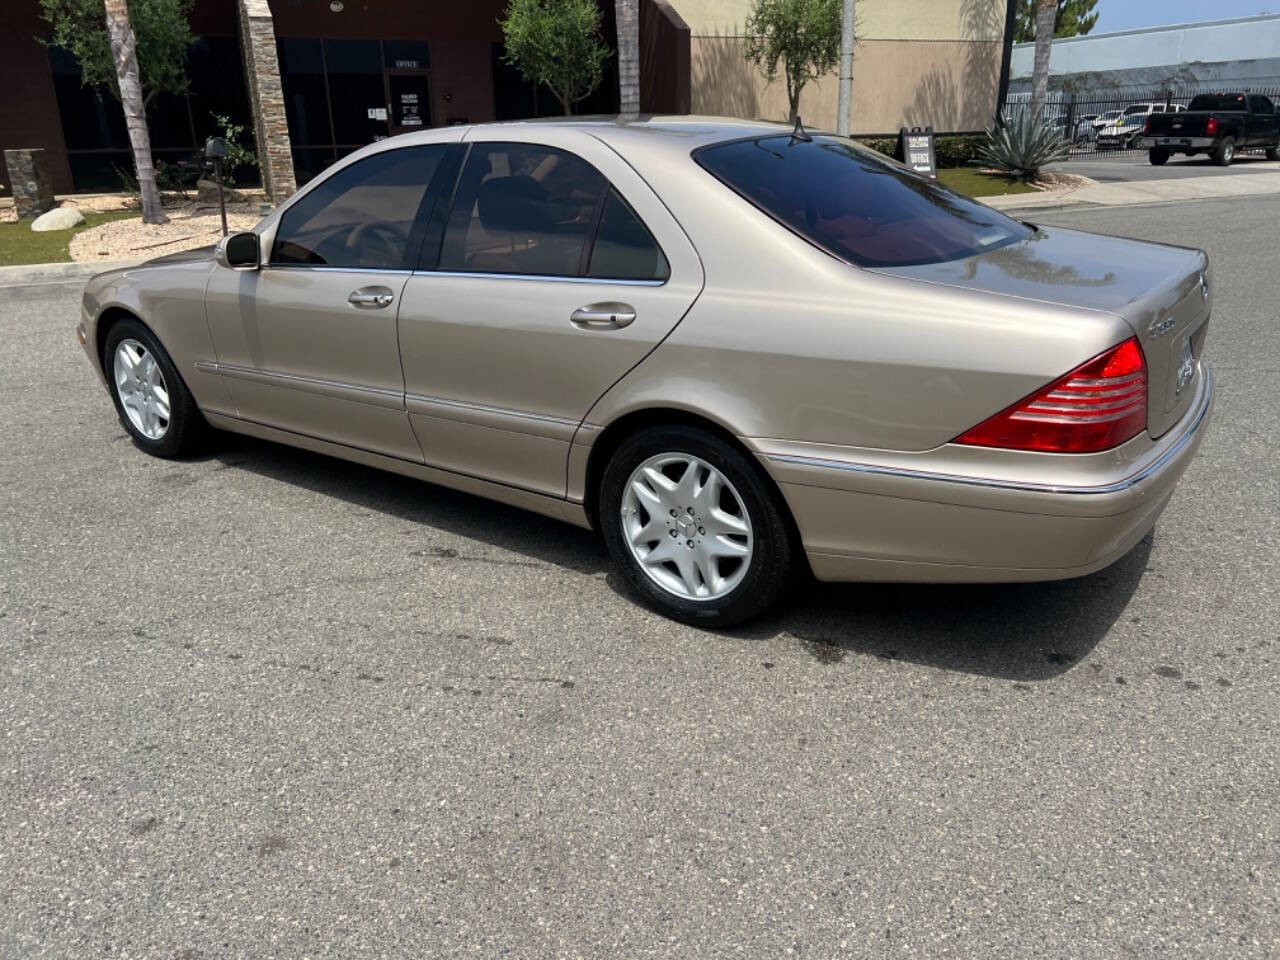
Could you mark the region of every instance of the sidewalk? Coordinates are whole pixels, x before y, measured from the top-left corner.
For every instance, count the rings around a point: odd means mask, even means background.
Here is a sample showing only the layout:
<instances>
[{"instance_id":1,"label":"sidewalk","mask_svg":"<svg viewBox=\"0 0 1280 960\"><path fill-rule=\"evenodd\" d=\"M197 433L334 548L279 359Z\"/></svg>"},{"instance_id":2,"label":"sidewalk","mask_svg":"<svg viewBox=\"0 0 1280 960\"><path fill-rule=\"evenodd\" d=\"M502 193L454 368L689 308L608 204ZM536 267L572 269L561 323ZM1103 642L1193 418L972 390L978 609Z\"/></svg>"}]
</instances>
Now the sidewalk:
<instances>
[{"instance_id":1,"label":"sidewalk","mask_svg":"<svg viewBox=\"0 0 1280 960\"><path fill-rule=\"evenodd\" d=\"M1218 175L1142 181L1095 183L1076 188L1033 194L1019 194L981 198L983 203L1000 210L1021 210L1053 208L1078 205L1099 206L1117 206L1260 195L1280 194L1280 171L1237 176Z\"/></svg>"}]
</instances>

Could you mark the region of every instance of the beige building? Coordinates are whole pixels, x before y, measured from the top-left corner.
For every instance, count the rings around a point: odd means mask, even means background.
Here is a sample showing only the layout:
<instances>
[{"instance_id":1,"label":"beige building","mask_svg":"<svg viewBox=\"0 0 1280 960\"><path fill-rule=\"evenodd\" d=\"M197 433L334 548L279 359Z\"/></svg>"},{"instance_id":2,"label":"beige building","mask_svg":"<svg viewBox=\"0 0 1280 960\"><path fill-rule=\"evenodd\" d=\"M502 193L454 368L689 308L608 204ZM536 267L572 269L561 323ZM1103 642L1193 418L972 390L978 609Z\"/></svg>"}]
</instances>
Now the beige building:
<instances>
[{"instance_id":1,"label":"beige building","mask_svg":"<svg viewBox=\"0 0 1280 960\"><path fill-rule=\"evenodd\" d=\"M853 131L860 134L895 133L901 126L930 125L940 132L977 131L990 127L996 113L1005 43L1008 0L857 0L858 41L855 49ZM694 113L786 120L788 108L783 78L771 84L743 56L743 27L750 9L750 0L669 0L690 28L691 108ZM813 126L835 128L838 80L835 72L803 88L800 115Z\"/></svg>"}]
</instances>

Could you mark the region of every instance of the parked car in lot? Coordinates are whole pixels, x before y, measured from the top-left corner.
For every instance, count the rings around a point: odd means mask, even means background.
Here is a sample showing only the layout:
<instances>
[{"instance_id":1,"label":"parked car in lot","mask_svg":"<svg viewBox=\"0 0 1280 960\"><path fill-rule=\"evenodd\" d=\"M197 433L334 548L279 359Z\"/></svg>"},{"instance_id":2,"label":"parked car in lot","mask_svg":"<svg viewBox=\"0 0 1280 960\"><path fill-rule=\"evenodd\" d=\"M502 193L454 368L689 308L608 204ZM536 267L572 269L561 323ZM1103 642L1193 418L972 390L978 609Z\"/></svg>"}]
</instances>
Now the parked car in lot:
<instances>
[{"instance_id":1,"label":"parked car in lot","mask_svg":"<svg viewBox=\"0 0 1280 960\"><path fill-rule=\"evenodd\" d=\"M97 276L86 285L77 334L129 434L140 449L163 458L191 454L206 425L316 450L479 494L596 529L638 594L670 617L721 626L756 614L777 598L797 566L826 581L1033 581L1080 576L1115 562L1152 529L1204 435L1214 389L1203 356L1213 295L1208 262L1202 251L1025 224L955 193L849 140L761 123L684 117L623 123L590 119L441 128L384 140L341 160L249 231L204 249Z\"/></svg>"},{"instance_id":2,"label":"parked car in lot","mask_svg":"<svg viewBox=\"0 0 1280 960\"><path fill-rule=\"evenodd\" d=\"M1147 118L1143 133L1142 145L1148 148L1150 163L1161 166L1175 153L1190 155L1205 153L1221 166L1229 166L1240 149L1263 149L1270 160L1280 159L1280 117L1271 98L1262 95L1242 92L1199 94L1192 99L1186 112L1174 116L1153 114Z\"/></svg>"},{"instance_id":3,"label":"parked car in lot","mask_svg":"<svg viewBox=\"0 0 1280 960\"><path fill-rule=\"evenodd\" d=\"M1137 146L1142 136L1147 117L1159 113L1176 114L1186 109L1180 104L1149 103L1138 103L1126 107L1117 118L1098 132L1096 139L1098 151L1113 149L1131 149Z\"/></svg>"}]
</instances>

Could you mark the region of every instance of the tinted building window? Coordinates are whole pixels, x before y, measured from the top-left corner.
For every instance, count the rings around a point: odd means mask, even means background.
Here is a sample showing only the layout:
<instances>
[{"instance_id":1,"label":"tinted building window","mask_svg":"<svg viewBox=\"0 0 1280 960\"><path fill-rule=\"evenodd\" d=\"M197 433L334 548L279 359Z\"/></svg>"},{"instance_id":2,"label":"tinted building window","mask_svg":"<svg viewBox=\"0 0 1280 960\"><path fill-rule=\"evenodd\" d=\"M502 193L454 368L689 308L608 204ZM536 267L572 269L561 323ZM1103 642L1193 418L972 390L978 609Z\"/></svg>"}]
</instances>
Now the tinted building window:
<instances>
[{"instance_id":1,"label":"tinted building window","mask_svg":"<svg viewBox=\"0 0 1280 960\"><path fill-rule=\"evenodd\" d=\"M364 145L388 134L386 119L369 118L370 109L386 111L386 99L380 42L376 40L325 40L324 45L325 62L329 80L329 94L335 144Z\"/></svg>"},{"instance_id":2,"label":"tinted building window","mask_svg":"<svg viewBox=\"0 0 1280 960\"><path fill-rule=\"evenodd\" d=\"M721 181L775 219L818 246L851 263L874 267L943 262L994 250L1032 235L1031 229L845 139L817 135L808 143L782 135L716 145L695 152L696 161Z\"/></svg>"},{"instance_id":3,"label":"tinted building window","mask_svg":"<svg viewBox=\"0 0 1280 960\"><path fill-rule=\"evenodd\" d=\"M668 263L652 235L615 190L610 189L591 251L587 275L597 278L648 280L662 280L669 275Z\"/></svg>"},{"instance_id":4,"label":"tinted building window","mask_svg":"<svg viewBox=\"0 0 1280 960\"><path fill-rule=\"evenodd\" d=\"M340 170L295 203L283 214L271 262L278 264L299 264L357 268L405 268L418 252L409 250L418 211L432 176L447 148L443 145L392 150L366 158Z\"/></svg>"},{"instance_id":5,"label":"tinted building window","mask_svg":"<svg viewBox=\"0 0 1280 960\"><path fill-rule=\"evenodd\" d=\"M443 243L440 269L476 272L578 277L599 203L607 184L603 176L583 159L555 148L526 144L477 144L471 151L461 176Z\"/></svg>"},{"instance_id":6,"label":"tinted building window","mask_svg":"<svg viewBox=\"0 0 1280 960\"><path fill-rule=\"evenodd\" d=\"M287 120L291 142L296 147L325 145L331 147L333 140L330 126L321 41L302 38L280 38L277 42Z\"/></svg>"}]
</instances>

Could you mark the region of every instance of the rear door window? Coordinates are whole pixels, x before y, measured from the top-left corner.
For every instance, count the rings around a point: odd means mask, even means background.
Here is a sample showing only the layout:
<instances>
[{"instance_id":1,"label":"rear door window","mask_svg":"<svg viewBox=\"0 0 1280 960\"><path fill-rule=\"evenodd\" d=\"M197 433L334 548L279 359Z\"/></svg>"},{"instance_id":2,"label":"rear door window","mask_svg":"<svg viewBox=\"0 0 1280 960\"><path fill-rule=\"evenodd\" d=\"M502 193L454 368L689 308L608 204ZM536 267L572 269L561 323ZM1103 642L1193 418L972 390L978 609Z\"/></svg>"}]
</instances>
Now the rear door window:
<instances>
[{"instance_id":1,"label":"rear door window","mask_svg":"<svg viewBox=\"0 0 1280 960\"><path fill-rule=\"evenodd\" d=\"M302 196L282 214L270 263L280 265L300 265L366 269L406 269L416 257L420 223L419 210L438 165L448 149L446 145L428 145L380 152L341 169Z\"/></svg>"},{"instance_id":2,"label":"rear door window","mask_svg":"<svg viewBox=\"0 0 1280 960\"><path fill-rule=\"evenodd\" d=\"M668 264L659 246L642 222L614 189L609 189L590 256L587 275L594 278L638 280L663 280L669 275Z\"/></svg>"},{"instance_id":3,"label":"rear door window","mask_svg":"<svg viewBox=\"0 0 1280 960\"><path fill-rule=\"evenodd\" d=\"M734 141L696 150L694 159L711 174L767 214L817 246L846 261L868 267L885 267L944 262L984 253L1030 237L1034 231L1018 222L950 190L846 139L817 134L808 142L781 135Z\"/></svg>"}]
</instances>

